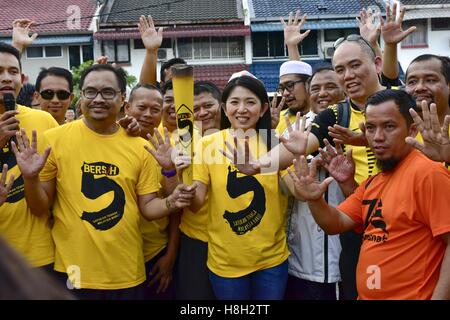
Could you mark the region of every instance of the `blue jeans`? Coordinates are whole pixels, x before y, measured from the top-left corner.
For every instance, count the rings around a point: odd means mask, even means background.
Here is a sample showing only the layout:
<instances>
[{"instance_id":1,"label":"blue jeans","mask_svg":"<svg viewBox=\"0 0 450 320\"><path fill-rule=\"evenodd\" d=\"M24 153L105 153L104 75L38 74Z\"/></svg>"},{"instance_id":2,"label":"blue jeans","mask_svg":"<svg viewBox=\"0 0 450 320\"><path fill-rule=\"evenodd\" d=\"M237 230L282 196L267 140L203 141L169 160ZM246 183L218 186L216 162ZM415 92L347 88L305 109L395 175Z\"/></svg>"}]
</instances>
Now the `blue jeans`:
<instances>
[{"instance_id":1,"label":"blue jeans","mask_svg":"<svg viewBox=\"0 0 450 320\"><path fill-rule=\"evenodd\" d=\"M220 277L209 270L209 274L213 290L216 296L220 300L282 300L284 296L288 275L288 263L287 260L279 265L267 269L256 271L248 275L236 278L230 278Z\"/></svg>"}]
</instances>

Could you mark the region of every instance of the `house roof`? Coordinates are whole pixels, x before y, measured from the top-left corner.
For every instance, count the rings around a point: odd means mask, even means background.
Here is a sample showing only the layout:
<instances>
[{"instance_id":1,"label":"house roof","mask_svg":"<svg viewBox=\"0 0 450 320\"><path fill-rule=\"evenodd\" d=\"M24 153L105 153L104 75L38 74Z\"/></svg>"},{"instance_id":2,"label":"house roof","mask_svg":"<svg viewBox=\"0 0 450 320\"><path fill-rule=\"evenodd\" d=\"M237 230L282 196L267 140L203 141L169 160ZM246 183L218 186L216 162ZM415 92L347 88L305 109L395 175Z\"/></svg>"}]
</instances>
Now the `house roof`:
<instances>
[{"instance_id":1,"label":"house roof","mask_svg":"<svg viewBox=\"0 0 450 320\"><path fill-rule=\"evenodd\" d=\"M174 28L164 28L163 34L164 38L196 37L204 37L243 36L250 35L251 32L249 27L242 24L238 25L203 25L195 27L189 26L185 26ZM94 34L94 38L98 40L136 39L140 39L141 37L140 33L137 28L135 29L129 29L117 31L99 31Z\"/></svg>"},{"instance_id":2,"label":"house roof","mask_svg":"<svg viewBox=\"0 0 450 320\"><path fill-rule=\"evenodd\" d=\"M196 81L203 80L207 80L215 83L222 91L232 74L244 70L249 70L249 66L244 64L232 64L228 65L194 65L194 80Z\"/></svg>"},{"instance_id":3,"label":"house roof","mask_svg":"<svg viewBox=\"0 0 450 320\"><path fill-rule=\"evenodd\" d=\"M401 3L406 6L407 5L428 5L443 4L447 4L450 2L447 0L402 0Z\"/></svg>"},{"instance_id":4,"label":"house roof","mask_svg":"<svg viewBox=\"0 0 450 320\"><path fill-rule=\"evenodd\" d=\"M37 25L33 26L31 31L41 33L74 33L87 32L96 9L95 1L91 0L15 0L14 2L10 0L0 0L0 34L10 35L12 31L12 22L16 19L23 18L27 18L35 21ZM79 24L75 23L73 18L78 11L81 17Z\"/></svg>"},{"instance_id":5,"label":"house roof","mask_svg":"<svg viewBox=\"0 0 450 320\"><path fill-rule=\"evenodd\" d=\"M436 18L450 18L450 7L448 8L426 8L407 10L403 21L419 19Z\"/></svg>"},{"instance_id":6,"label":"house roof","mask_svg":"<svg viewBox=\"0 0 450 320\"><path fill-rule=\"evenodd\" d=\"M288 0L278 0L274 2L273 0L249 0L251 14L254 19L262 18L275 20L279 20L279 16L287 17L290 12L300 9L302 14L306 13L309 17L314 18L330 16L331 17L340 16L345 17L352 16L356 17L362 8L372 7L377 8L384 12L384 8L383 1L377 0L322 0L310 1Z\"/></svg>"},{"instance_id":7,"label":"house roof","mask_svg":"<svg viewBox=\"0 0 450 320\"><path fill-rule=\"evenodd\" d=\"M140 15L151 15L155 22L159 24L186 23L209 21L222 21L242 19L240 0L140 0L114 0L102 9L102 14L108 14L101 19L101 23L112 24L131 24L135 25L139 19Z\"/></svg>"}]
</instances>

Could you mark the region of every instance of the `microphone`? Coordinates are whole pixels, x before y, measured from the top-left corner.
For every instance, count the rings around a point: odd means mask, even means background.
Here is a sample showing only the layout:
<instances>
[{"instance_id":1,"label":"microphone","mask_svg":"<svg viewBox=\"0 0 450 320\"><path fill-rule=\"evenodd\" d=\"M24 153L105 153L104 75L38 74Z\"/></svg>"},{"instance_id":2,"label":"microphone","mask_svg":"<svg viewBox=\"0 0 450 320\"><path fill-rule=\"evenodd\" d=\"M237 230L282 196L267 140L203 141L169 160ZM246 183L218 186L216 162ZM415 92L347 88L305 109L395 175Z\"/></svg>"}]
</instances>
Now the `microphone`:
<instances>
[{"instance_id":1,"label":"microphone","mask_svg":"<svg viewBox=\"0 0 450 320\"><path fill-rule=\"evenodd\" d=\"M14 97L12 93L6 93L4 94L3 95L3 99L5 111L11 111L16 109L16 102Z\"/></svg>"},{"instance_id":2,"label":"microphone","mask_svg":"<svg viewBox=\"0 0 450 320\"><path fill-rule=\"evenodd\" d=\"M5 112L8 111L16 110L16 103L14 95L11 93L4 93L3 96L3 102L5 110ZM15 136L12 136L9 141L9 142L14 141L16 144L17 146L17 141Z\"/></svg>"}]
</instances>

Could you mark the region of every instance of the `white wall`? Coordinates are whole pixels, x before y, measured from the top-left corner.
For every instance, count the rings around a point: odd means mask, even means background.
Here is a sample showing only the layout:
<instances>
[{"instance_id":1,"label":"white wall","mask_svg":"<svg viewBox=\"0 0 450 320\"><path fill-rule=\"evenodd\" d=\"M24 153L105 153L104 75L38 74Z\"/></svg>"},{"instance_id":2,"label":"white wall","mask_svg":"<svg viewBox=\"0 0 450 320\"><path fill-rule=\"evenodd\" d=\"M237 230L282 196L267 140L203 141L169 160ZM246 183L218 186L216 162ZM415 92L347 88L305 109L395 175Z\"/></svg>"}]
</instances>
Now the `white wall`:
<instances>
[{"instance_id":1,"label":"white wall","mask_svg":"<svg viewBox=\"0 0 450 320\"><path fill-rule=\"evenodd\" d=\"M38 58L26 59L26 53L22 54L21 60L23 73L29 76L30 83L34 84L37 77L42 68L59 67L69 69L69 65L68 46L62 46L62 57L54 58Z\"/></svg>"},{"instance_id":2,"label":"white wall","mask_svg":"<svg viewBox=\"0 0 450 320\"><path fill-rule=\"evenodd\" d=\"M404 48L402 49L400 43L398 49L398 58L404 71L406 70L412 60L416 57L423 54L433 54L450 56L450 30L438 31L431 31L431 22L429 18L427 25L428 31L428 48Z\"/></svg>"}]
</instances>

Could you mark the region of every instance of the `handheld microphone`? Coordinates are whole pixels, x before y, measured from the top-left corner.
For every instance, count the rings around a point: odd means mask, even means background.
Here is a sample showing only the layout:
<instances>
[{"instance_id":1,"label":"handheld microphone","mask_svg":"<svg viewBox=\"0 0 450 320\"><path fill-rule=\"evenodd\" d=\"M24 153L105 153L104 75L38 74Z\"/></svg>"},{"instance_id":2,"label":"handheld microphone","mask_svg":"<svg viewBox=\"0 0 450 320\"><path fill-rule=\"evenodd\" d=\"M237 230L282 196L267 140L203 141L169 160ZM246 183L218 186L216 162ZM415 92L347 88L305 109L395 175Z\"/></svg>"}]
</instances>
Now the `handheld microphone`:
<instances>
[{"instance_id":1,"label":"handheld microphone","mask_svg":"<svg viewBox=\"0 0 450 320\"><path fill-rule=\"evenodd\" d=\"M4 94L3 95L3 99L5 111L11 111L16 109L16 102L14 97L12 93L6 93Z\"/></svg>"},{"instance_id":2,"label":"handheld microphone","mask_svg":"<svg viewBox=\"0 0 450 320\"><path fill-rule=\"evenodd\" d=\"M14 95L11 93L7 93L3 94L3 100L5 111L5 112L8 111L16 110L16 103ZM14 141L17 145L17 141L15 136L12 136L9 141L9 142Z\"/></svg>"}]
</instances>

